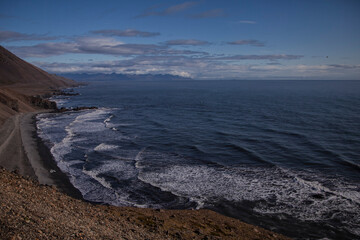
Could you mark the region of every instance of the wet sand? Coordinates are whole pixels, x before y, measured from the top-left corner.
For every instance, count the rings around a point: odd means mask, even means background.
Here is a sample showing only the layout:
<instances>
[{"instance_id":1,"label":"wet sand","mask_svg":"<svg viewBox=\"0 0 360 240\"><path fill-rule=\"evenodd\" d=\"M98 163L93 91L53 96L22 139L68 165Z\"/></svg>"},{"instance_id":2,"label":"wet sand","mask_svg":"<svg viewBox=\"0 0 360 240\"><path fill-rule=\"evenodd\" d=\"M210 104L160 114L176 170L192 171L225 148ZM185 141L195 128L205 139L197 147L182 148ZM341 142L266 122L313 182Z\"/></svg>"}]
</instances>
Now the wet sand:
<instances>
[{"instance_id":1,"label":"wet sand","mask_svg":"<svg viewBox=\"0 0 360 240\"><path fill-rule=\"evenodd\" d=\"M67 176L59 169L48 148L37 135L36 128L36 122L35 115L45 111L38 111L38 112L18 114L8 119L0 129L0 165L11 171L15 171L24 176L27 176L39 182L40 184L57 186L56 187L61 191L75 198L82 199L81 193L71 184Z\"/></svg>"}]
</instances>

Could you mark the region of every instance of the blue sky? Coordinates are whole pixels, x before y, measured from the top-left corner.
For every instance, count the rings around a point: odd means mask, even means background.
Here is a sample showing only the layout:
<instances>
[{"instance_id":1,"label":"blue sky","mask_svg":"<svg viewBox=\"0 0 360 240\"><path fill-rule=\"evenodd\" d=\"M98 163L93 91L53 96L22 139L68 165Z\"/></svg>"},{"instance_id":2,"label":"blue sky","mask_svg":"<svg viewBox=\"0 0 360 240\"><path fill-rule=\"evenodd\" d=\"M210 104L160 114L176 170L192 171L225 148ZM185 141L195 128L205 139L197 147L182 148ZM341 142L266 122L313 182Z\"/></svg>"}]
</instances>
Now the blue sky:
<instances>
[{"instance_id":1,"label":"blue sky","mask_svg":"<svg viewBox=\"0 0 360 240\"><path fill-rule=\"evenodd\" d=\"M65 1L13 1L0 1L0 44L24 59L52 73L89 72L142 74L143 73L162 74L166 73L203 79L360 79L360 1L356 0L283 0L214 1L210 0L188 1Z\"/></svg>"}]
</instances>

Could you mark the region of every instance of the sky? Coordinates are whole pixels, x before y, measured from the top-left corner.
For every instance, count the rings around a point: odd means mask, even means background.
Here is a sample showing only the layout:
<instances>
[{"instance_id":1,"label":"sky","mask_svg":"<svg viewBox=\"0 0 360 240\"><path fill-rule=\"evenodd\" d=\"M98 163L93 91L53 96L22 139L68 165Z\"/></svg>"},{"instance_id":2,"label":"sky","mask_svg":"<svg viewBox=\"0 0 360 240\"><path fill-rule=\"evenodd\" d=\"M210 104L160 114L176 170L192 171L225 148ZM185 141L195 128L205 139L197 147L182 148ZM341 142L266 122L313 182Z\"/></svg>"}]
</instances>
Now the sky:
<instances>
[{"instance_id":1,"label":"sky","mask_svg":"<svg viewBox=\"0 0 360 240\"><path fill-rule=\"evenodd\" d=\"M183 1L164 0L160 1L138 0L127 1L111 0L96 1L40 0L14 0L10 1L0 0L0 44L21 58L49 72L58 74L69 73L113 73L136 74L171 74L198 79L319 79L360 80L360 0L355 0L215 0Z\"/></svg>"}]
</instances>

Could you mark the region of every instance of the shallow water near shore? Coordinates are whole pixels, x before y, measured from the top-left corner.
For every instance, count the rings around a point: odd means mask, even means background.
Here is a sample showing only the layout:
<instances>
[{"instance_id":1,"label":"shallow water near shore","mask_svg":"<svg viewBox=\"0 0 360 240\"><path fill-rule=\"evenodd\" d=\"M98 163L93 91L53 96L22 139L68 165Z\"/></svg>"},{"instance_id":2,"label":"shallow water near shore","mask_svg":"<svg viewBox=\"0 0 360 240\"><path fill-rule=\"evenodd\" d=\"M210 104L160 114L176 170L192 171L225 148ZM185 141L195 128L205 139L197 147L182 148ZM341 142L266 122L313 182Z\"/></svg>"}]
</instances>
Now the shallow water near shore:
<instances>
[{"instance_id":1,"label":"shallow water near shore","mask_svg":"<svg viewBox=\"0 0 360 240\"><path fill-rule=\"evenodd\" d=\"M115 205L160 208L209 208L221 213L300 239L354 239L360 236L360 81L143 81L128 81L106 82L97 81L76 89L80 96L56 96L59 107L96 106L100 109L55 114L47 113L38 115L38 134L49 147L60 169L68 175L71 182L87 200Z\"/></svg>"}]
</instances>

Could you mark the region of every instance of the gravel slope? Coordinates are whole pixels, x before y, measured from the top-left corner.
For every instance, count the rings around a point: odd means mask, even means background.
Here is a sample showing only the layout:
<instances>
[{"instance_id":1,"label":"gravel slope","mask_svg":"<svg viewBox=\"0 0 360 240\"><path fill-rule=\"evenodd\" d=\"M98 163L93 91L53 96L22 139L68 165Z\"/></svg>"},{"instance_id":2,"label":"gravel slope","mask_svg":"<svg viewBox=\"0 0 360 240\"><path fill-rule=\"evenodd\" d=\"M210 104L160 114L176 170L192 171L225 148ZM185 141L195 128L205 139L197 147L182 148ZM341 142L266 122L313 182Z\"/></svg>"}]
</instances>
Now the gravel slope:
<instances>
[{"instance_id":1,"label":"gravel slope","mask_svg":"<svg viewBox=\"0 0 360 240\"><path fill-rule=\"evenodd\" d=\"M72 198L60 192L54 187L40 185L37 181L21 177L4 169L0 169L0 239L287 239L287 238L263 229L243 223L238 220L223 216L209 210L168 210L144 209L98 205Z\"/></svg>"}]
</instances>

